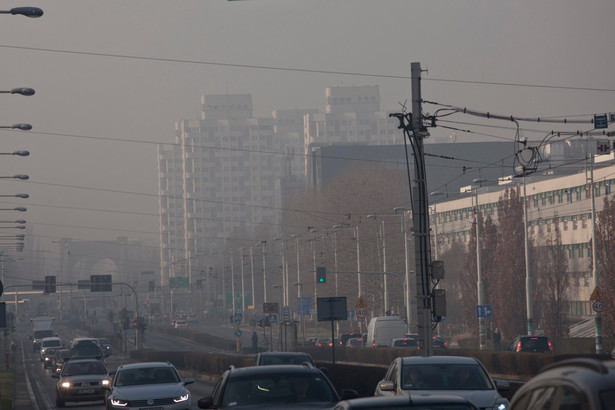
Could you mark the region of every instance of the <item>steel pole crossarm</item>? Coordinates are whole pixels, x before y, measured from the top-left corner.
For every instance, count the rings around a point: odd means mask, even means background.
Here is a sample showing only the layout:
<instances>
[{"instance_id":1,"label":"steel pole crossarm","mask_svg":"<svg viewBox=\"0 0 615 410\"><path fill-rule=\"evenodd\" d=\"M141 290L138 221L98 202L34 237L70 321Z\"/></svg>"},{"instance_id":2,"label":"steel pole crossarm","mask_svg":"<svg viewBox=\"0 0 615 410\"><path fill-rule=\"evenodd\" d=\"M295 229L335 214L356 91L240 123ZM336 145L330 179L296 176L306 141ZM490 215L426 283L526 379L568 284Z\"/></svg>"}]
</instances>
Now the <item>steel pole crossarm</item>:
<instances>
[{"instance_id":1,"label":"steel pole crossarm","mask_svg":"<svg viewBox=\"0 0 615 410\"><path fill-rule=\"evenodd\" d=\"M17 7L9 10L0 10L0 14L4 14L21 15L32 18L36 18L40 17L44 14L42 9L35 7Z\"/></svg>"},{"instance_id":2,"label":"steel pole crossarm","mask_svg":"<svg viewBox=\"0 0 615 410\"><path fill-rule=\"evenodd\" d=\"M21 87L17 88L14 88L10 90L0 90L0 93L15 94L23 95L26 96L30 96L35 94L35 90L31 88Z\"/></svg>"}]
</instances>

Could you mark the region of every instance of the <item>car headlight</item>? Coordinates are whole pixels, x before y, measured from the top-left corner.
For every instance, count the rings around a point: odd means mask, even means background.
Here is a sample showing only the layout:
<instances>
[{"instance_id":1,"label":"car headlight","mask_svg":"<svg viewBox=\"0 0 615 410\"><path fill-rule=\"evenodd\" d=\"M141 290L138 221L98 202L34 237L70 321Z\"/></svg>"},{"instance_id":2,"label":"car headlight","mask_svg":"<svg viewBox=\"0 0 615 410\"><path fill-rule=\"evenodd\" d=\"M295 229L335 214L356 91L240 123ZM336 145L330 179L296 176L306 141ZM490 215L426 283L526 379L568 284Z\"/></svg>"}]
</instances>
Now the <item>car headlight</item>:
<instances>
[{"instance_id":1,"label":"car headlight","mask_svg":"<svg viewBox=\"0 0 615 410\"><path fill-rule=\"evenodd\" d=\"M64 381L63 383L62 381L60 385L61 387L66 389L71 387L71 383L67 381Z\"/></svg>"},{"instance_id":2,"label":"car headlight","mask_svg":"<svg viewBox=\"0 0 615 410\"><path fill-rule=\"evenodd\" d=\"M115 398L112 398L111 400L111 404L114 406L120 407L124 407L128 405L128 401Z\"/></svg>"},{"instance_id":3,"label":"car headlight","mask_svg":"<svg viewBox=\"0 0 615 410\"><path fill-rule=\"evenodd\" d=\"M101 382L102 385L105 386L109 386L110 384L110 380L108 379L103 379Z\"/></svg>"},{"instance_id":4,"label":"car headlight","mask_svg":"<svg viewBox=\"0 0 615 410\"><path fill-rule=\"evenodd\" d=\"M187 401L189 398L189 394L187 391L185 394L175 398L172 400L176 403Z\"/></svg>"},{"instance_id":5,"label":"car headlight","mask_svg":"<svg viewBox=\"0 0 615 410\"><path fill-rule=\"evenodd\" d=\"M507 401L498 401L494 407L494 410L505 410L508 408L509 402Z\"/></svg>"}]
</instances>

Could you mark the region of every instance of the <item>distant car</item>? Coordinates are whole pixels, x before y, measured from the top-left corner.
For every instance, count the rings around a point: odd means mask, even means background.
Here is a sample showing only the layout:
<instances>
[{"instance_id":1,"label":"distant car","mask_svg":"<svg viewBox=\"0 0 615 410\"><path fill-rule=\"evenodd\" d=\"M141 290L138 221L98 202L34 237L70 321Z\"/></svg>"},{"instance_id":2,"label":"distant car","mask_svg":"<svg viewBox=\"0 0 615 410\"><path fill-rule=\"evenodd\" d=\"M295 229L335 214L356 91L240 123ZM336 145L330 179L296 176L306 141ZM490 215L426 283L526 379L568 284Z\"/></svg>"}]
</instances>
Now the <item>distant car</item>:
<instances>
[{"instance_id":1,"label":"distant car","mask_svg":"<svg viewBox=\"0 0 615 410\"><path fill-rule=\"evenodd\" d=\"M354 399L340 402L332 410L377 410L384 409L391 410L395 409L406 410L419 409L423 410L427 409L450 410L480 410L474 404L465 398L459 396L445 395L413 395L411 399L404 397L397 396L393 397L371 397Z\"/></svg>"},{"instance_id":2,"label":"distant car","mask_svg":"<svg viewBox=\"0 0 615 410\"><path fill-rule=\"evenodd\" d=\"M615 360L600 361L596 359L584 358L574 358L555 362L541 369L539 373L521 386L512 399L510 409L515 410L540 408L561 409L585 409L590 410L611 408L615 402Z\"/></svg>"},{"instance_id":3,"label":"distant car","mask_svg":"<svg viewBox=\"0 0 615 410\"><path fill-rule=\"evenodd\" d=\"M70 356L70 349L57 349L53 358L51 367L54 373L60 373L61 370L65 362Z\"/></svg>"},{"instance_id":4,"label":"distant car","mask_svg":"<svg viewBox=\"0 0 615 410\"><path fill-rule=\"evenodd\" d=\"M552 353L553 350L552 345L547 336L536 336L522 335L516 337L513 341L509 349L514 352L525 352L548 353Z\"/></svg>"},{"instance_id":5,"label":"distant car","mask_svg":"<svg viewBox=\"0 0 615 410\"><path fill-rule=\"evenodd\" d=\"M348 340L352 338L362 338L362 335L359 333L352 332L350 333L344 333L340 336L339 341L339 345L344 346L346 345Z\"/></svg>"},{"instance_id":6,"label":"distant car","mask_svg":"<svg viewBox=\"0 0 615 410\"><path fill-rule=\"evenodd\" d=\"M507 408L509 402L499 394L499 390L508 390L508 383L501 381L496 384L482 364L476 358L459 356L411 356L396 358L389 367L384 379L378 382L374 396L398 396L413 397L425 394L440 394L460 396L468 399L476 406L482 409L491 409L498 410Z\"/></svg>"},{"instance_id":7,"label":"distant car","mask_svg":"<svg viewBox=\"0 0 615 410\"><path fill-rule=\"evenodd\" d=\"M79 339L74 339L71 345L70 354L70 358L95 358L102 359L104 355L98 343L98 340L94 338L77 338Z\"/></svg>"},{"instance_id":8,"label":"distant car","mask_svg":"<svg viewBox=\"0 0 615 410\"><path fill-rule=\"evenodd\" d=\"M257 354L253 363L254 366L272 365L289 364L293 364L297 365L306 362L314 366L314 362L312 358L309 354L301 352L262 352Z\"/></svg>"},{"instance_id":9,"label":"distant car","mask_svg":"<svg viewBox=\"0 0 615 410\"><path fill-rule=\"evenodd\" d=\"M352 347L350 348L357 347L364 347L363 339L359 337L355 337L347 340L345 347Z\"/></svg>"},{"instance_id":10,"label":"distant car","mask_svg":"<svg viewBox=\"0 0 615 410\"><path fill-rule=\"evenodd\" d=\"M59 348L62 346L62 342L60 338L58 337L46 337L41 339L40 348L39 355L40 353L40 359L43 363L45 355L45 352L47 348Z\"/></svg>"},{"instance_id":11,"label":"distant car","mask_svg":"<svg viewBox=\"0 0 615 410\"><path fill-rule=\"evenodd\" d=\"M112 355L112 346L110 340L107 338L98 338L98 343L105 357L108 357Z\"/></svg>"},{"instance_id":12,"label":"distant car","mask_svg":"<svg viewBox=\"0 0 615 410\"><path fill-rule=\"evenodd\" d=\"M106 409L131 409L182 410L191 408L191 392L185 387L195 381L191 378L182 379L174 366L170 363L156 362L144 362L120 365L115 373L112 383L105 387L108 391L106 402Z\"/></svg>"},{"instance_id":13,"label":"distant car","mask_svg":"<svg viewBox=\"0 0 615 410\"><path fill-rule=\"evenodd\" d=\"M318 347L329 347L332 345L332 341L331 338L318 338L315 343L315 346Z\"/></svg>"},{"instance_id":14,"label":"distant car","mask_svg":"<svg viewBox=\"0 0 615 410\"><path fill-rule=\"evenodd\" d=\"M175 320L174 324L174 328L187 328L188 326L188 321L181 319L179 320Z\"/></svg>"},{"instance_id":15,"label":"distant car","mask_svg":"<svg viewBox=\"0 0 615 410\"><path fill-rule=\"evenodd\" d=\"M101 401L105 399L105 393L104 386L110 383L109 374L103 362L97 359L71 359L65 363L59 375L55 373L51 376L59 379L56 388L56 407L64 407L66 402Z\"/></svg>"},{"instance_id":16,"label":"distant car","mask_svg":"<svg viewBox=\"0 0 615 410\"><path fill-rule=\"evenodd\" d=\"M53 356L54 357L58 349L54 347L49 347L45 349L45 352L43 356L43 365L44 369L52 367Z\"/></svg>"},{"instance_id":17,"label":"distant car","mask_svg":"<svg viewBox=\"0 0 615 410\"><path fill-rule=\"evenodd\" d=\"M392 347L395 348L408 348L416 350L419 350L419 345L418 340L411 338L397 338L392 340Z\"/></svg>"},{"instance_id":18,"label":"distant car","mask_svg":"<svg viewBox=\"0 0 615 410\"><path fill-rule=\"evenodd\" d=\"M435 348L440 348L445 349L443 348L448 348L448 344L445 339L439 336L433 336L432 339L432 346Z\"/></svg>"},{"instance_id":19,"label":"distant car","mask_svg":"<svg viewBox=\"0 0 615 410\"><path fill-rule=\"evenodd\" d=\"M290 409L297 410L301 409L330 408L341 400L329 379L319 370L308 364L298 365L258 366L239 368L233 366L222 374L212 391L211 395L203 397L198 400L198 407L202 409ZM344 390L342 399L357 398L356 391Z\"/></svg>"}]
</instances>

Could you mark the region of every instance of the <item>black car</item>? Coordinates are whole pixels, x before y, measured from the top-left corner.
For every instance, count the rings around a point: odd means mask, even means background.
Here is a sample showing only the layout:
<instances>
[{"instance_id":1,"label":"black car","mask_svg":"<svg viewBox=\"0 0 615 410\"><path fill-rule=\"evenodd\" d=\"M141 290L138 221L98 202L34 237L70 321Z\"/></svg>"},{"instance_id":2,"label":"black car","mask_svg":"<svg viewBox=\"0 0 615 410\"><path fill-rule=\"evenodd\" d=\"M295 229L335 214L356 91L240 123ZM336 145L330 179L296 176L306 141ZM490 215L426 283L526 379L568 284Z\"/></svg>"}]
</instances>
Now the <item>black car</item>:
<instances>
[{"instance_id":1,"label":"black car","mask_svg":"<svg viewBox=\"0 0 615 410\"><path fill-rule=\"evenodd\" d=\"M254 366L272 365L293 364L297 365L306 362L314 366L314 362L312 358L309 354L301 352L262 352L257 354L253 363Z\"/></svg>"},{"instance_id":2,"label":"black car","mask_svg":"<svg viewBox=\"0 0 615 410\"><path fill-rule=\"evenodd\" d=\"M521 336L517 336L513 341L511 345L510 350L514 352L525 352L548 353L552 353L553 350L552 345L547 336L535 336L523 335Z\"/></svg>"},{"instance_id":3,"label":"black car","mask_svg":"<svg viewBox=\"0 0 615 410\"><path fill-rule=\"evenodd\" d=\"M333 410L359 410L402 409L406 410L417 409L423 410L427 409L450 410L480 410L474 404L467 399L459 396L433 394L435 395L414 395L410 398L397 396L393 397L371 397L342 401L335 406Z\"/></svg>"},{"instance_id":4,"label":"black car","mask_svg":"<svg viewBox=\"0 0 615 410\"><path fill-rule=\"evenodd\" d=\"M220 377L210 396L206 396L198 400L198 407L202 409L239 409L248 408L285 409L330 408L340 401L340 397L329 380L321 371L306 363L302 365L278 365L237 368L233 366ZM356 391L343 390L342 399L357 398Z\"/></svg>"}]
</instances>

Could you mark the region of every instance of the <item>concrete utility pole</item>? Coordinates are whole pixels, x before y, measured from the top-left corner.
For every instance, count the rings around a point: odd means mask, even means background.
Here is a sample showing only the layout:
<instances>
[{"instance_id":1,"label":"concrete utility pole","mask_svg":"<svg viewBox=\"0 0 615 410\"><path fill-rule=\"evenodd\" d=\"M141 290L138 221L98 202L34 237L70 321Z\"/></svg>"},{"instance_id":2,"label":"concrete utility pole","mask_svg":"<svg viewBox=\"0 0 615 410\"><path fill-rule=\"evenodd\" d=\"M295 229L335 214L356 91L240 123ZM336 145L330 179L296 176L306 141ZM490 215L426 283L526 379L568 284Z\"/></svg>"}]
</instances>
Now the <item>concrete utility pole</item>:
<instances>
[{"instance_id":1,"label":"concrete utility pole","mask_svg":"<svg viewBox=\"0 0 615 410\"><path fill-rule=\"evenodd\" d=\"M527 327L528 335L532 336L534 331L533 328L533 310L532 281L530 257L529 237L528 230L529 225L527 207L526 177L524 172L523 179L523 200L524 222L524 236L525 258L526 280L526 299L527 321Z\"/></svg>"},{"instance_id":2,"label":"concrete utility pole","mask_svg":"<svg viewBox=\"0 0 615 410\"><path fill-rule=\"evenodd\" d=\"M594 157L592 153L590 164L590 179L591 201L592 223L592 260L594 292L599 289L599 272L597 264L597 253L596 220L595 195L594 190L594 178L593 174L594 162ZM600 311L596 310L595 313L595 332L596 354L603 354L602 321L602 315Z\"/></svg>"}]
</instances>

